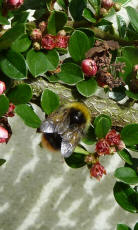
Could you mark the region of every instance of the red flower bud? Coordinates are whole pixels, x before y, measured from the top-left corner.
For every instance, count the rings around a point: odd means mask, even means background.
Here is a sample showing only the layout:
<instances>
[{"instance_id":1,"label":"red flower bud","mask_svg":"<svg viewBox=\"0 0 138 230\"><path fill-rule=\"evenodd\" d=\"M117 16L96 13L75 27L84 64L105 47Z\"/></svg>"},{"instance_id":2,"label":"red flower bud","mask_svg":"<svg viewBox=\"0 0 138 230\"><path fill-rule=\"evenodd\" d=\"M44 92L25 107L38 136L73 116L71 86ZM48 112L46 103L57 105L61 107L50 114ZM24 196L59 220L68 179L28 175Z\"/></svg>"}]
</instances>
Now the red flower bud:
<instances>
[{"instance_id":1,"label":"red flower bud","mask_svg":"<svg viewBox=\"0 0 138 230\"><path fill-rule=\"evenodd\" d=\"M11 104L10 102L8 112L4 115L7 117L13 117L15 115L14 112L15 106L12 102Z\"/></svg>"},{"instance_id":2,"label":"red flower bud","mask_svg":"<svg viewBox=\"0 0 138 230\"><path fill-rule=\"evenodd\" d=\"M54 36L50 34L46 34L42 39L41 43L42 47L43 48L47 50L51 50L55 48L56 43L55 42L55 36Z\"/></svg>"},{"instance_id":3,"label":"red flower bud","mask_svg":"<svg viewBox=\"0 0 138 230\"><path fill-rule=\"evenodd\" d=\"M115 131L117 130L112 130L108 132L105 138L107 142L108 142L110 146L117 145L119 144L120 140L120 134Z\"/></svg>"},{"instance_id":4,"label":"red flower bud","mask_svg":"<svg viewBox=\"0 0 138 230\"><path fill-rule=\"evenodd\" d=\"M67 48L68 44L69 36L57 35L56 38L56 47L59 48Z\"/></svg>"},{"instance_id":5,"label":"red flower bud","mask_svg":"<svg viewBox=\"0 0 138 230\"><path fill-rule=\"evenodd\" d=\"M101 4L103 8L107 9L108 11L114 4L112 0L102 0Z\"/></svg>"},{"instance_id":6,"label":"red flower bud","mask_svg":"<svg viewBox=\"0 0 138 230\"><path fill-rule=\"evenodd\" d=\"M33 41L40 41L42 38L42 31L41 33L40 29L34 29L31 33L31 35L30 36Z\"/></svg>"},{"instance_id":7,"label":"red flower bud","mask_svg":"<svg viewBox=\"0 0 138 230\"><path fill-rule=\"evenodd\" d=\"M7 142L8 138L9 134L8 136L8 132L4 127L0 126L0 143L3 143Z\"/></svg>"},{"instance_id":8,"label":"red flower bud","mask_svg":"<svg viewBox=\"0 0 138 230\"><path fill-rule=\"evenodd\" d=\"M106 155L110 154L111 150L110 152L110 147L108 143L105 139L101 139L97 142L96 147L96 151L98 155L105 155L108 154Z\"/></svg>"},{"instance_id":9,"label":"red flower bud","mask_svg":"<svg viewBox=\"0 0 138 230\"><path fill-rule=\"evenodd\" d=\"M6 2L9 8L14 9L19 8L24 2L24 0L7 0L7 2Z\"/></svg>"},{"instance_id":10,"label":"red flower bud","mask_svg":"<svg viewBox=\"0 0 138 230\"><path fill-rule=\"evenodd\" d=\"M97 66L95 61L90 58L86 58L88 59L84 59L81 64L82 70L87 76L92 76L96 75L97 71Z\"/></svg>"},{"instance_id":11,"label":"red flower bud","mask_svg":"<svg viewBox=\"0 0 138 230\"><path fill-rule=\"evenodd\" d=\"M91 170L90 168L90 173L91 177L94 177L99 180L102 178L103 174L107 175L106 174L106 171L104 167L98 162L98 163L93 164Z\"/></svg>"},{"instance_id":12,"label":"red flower bud","mask_svg":"<svg viewBox=\"0 0 138 230\"><path fill-rule=\"evenodd\" d=\"M0 81L0 95L4 93L3 92L6 90L6 86L4 82L2 81Z\"/></svg>"}]
</instances>

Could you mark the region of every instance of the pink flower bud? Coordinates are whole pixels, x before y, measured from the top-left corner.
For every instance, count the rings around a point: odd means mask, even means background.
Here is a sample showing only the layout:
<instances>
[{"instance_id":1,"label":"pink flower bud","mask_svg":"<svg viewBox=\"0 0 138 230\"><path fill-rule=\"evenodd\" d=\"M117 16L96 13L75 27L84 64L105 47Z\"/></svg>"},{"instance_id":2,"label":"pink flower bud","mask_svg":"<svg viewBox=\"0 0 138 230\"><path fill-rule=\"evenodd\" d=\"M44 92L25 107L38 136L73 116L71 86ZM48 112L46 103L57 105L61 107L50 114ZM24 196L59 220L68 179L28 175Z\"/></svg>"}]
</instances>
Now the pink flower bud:
<instances>
[{"instance_id":1,"label":"pink flower bud","mask_svg":"<svg viewBox=\"0 0 138 230\"><path fill-rule=\"evenodd\" d=\"M7 0L7 4L9 8L15 9L20 7L24 2L24 0Z\"/></svg>"},{"instance_id":2,"label":"pink flower bud","mask_svg":"<svg viewBox=\"0 0 138 230\"><path fill-rule=\"evenodd\" d=\"M50 34L46 34L42 39L41 43L42 47L43 48L47 50L51 50L55 48L56 43L55 42L55 36L54 36Z\"/></svg>"},{"instance_id":3,"label":"pink flower bud","mask_svg":"<svg viewBox=\"0 0 138 230\"><path fill-rule=\"evenodd\" d=\"M82 70L87 76L92 76L96 75L97 71L97 66L95 61L90 58L86 58L88 59L84 59L81 64Z\"/></svg>"},{"instance_id":4,"label":"pink flower bud","mask_svg":"<svg viewBox=\"0 0 138 230\"><path fill-rule=\"evenodd\" d=\"M120 134L115 131L117 130L112 130L108 132L105 138L107 142L108 142L110 146L118 145L120 141Z\"/></svg>"},{"instance_id":5,"label":"pink flower bud","mask_svg":"<svg viewBox=\"0 0 138 230\"><path fill-rule=\"evenodd\" d=\"M119 144L117 146L118 150L122 150L126 147L124 142L121 140L120 140Z\"/></svg>"},{"instance_id":6,"label":"pink flower bud","mask_svg":"<svg viewBox=\"0 0 138 230\"><path fill-rule=\"evenodd\" d=\"M91 170L90 168L90 173L91 177L94 177L99 180L102 178L103 174L107 175L106 174L106 171L104 167L98 162L98 163L93 164Z\"/></svg>"},{"instance_id":7,"label":"pink flower bud","mask_svg":"<svg viewBox=\"0 0 138 230\"><path fill-rule=\"evenodd\" d=\"M31 33L31 35L30 36L33 41L40 41L42 38L42 31L41 33L40 29L34 29Z\"/></svg>"},{"instance_id":8,"label":"pink flower bud","mask_svg":"<svg viewBox=\"0 0 138 230\"><path fill-rule=\"evenodd\" d=\"M11 104L10 102L8 112L4 115L7 117L13 117L15 115L14 112L15 106L12 102Z\"/></svg>"},{"instance_id":9,"label":"pink flower bud","mask_svg":"<svg viewBox=\"0 0 138 230\"><path fill-rule=\"evenodd\" d=\"M95 149L97 153L97 154L101 156L102 155L107 155L111 153L109 144L108 143L105 139L101 139L97 142L96 147L96 149Z\"/></svg>"},{"instance_id":10,"label":"pink flower bud","mask_svg":"<svg viewBox=\"0 0 138 230\"><path fill-rule=\"evenodd\" d=\"M4 93L3 92L6 90L6 86L4 82L2 81L0 81L0 95Z\"/></svg>"},{"instance_id":11,"label":"pink flower bud","mask_svg":"<svg viewBox=\"0 0 138 230\"><path fill-rule=\"evenodd\" d=\"M103 8L107 9L108 11L114 4L112 0L102 0L101 4Z\"/></svg>"},{"instance_id":12,"label":"pink flower bud","mask_svg":"<svg viewBox=\"0 0 138 230\"><path fill-rule=\"evenodd\" d=\"M59 48L65 48L66 49L68 45L69 36L57 35L56 38L56 47Z\"/></svg>"},{"instance_id":13,"label":"pink flower bud","mask_svg":"<svg viewBox=\"0 0 138 230\"><path fill-rule=\"evenodd\" d=\"M39 29L40 29L42 33L46 30L47 24L45 21L43 21L39 23Z\"/></svg>"},{"instance_id":14,"label":"pink flower bud","mask_svg":"<svg viewBox=\"0 0 138 230\"><path fill-rule=\"evenodd\" d=\"M8 132L4 127L0 126L0 143L4 143L7 142L8 138Z\"/></svg>"}]
</instances>

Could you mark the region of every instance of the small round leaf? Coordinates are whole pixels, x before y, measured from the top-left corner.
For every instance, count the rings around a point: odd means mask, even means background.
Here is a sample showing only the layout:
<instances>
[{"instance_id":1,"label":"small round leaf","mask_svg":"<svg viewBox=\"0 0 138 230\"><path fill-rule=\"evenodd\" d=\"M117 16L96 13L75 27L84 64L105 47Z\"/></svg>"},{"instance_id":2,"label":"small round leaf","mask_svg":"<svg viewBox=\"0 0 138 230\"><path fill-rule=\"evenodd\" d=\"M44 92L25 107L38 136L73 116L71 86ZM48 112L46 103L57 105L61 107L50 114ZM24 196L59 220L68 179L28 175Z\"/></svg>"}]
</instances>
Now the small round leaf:
<instances>
[{"instance_id":1,"label":"small round leaf","mask_svg":"<svg viewBox=\"0 0 138 230\"><path fill-rule=\"evenodd\" d=\"M15 111L23 120L26 125L33 128L37 128L40 127L41 123L41 120L40 119L29 105L25 104L19 104L21 105L17 105L15 109Z\"/></svg>"},{"instance_id":2,"label":"small round leaf","mask_svg":"<svg viewBox=\"0 0 138 230\"><path fill-rule=\"evenodd\" d=\"M73 153L69 158L65 158L65 161L69 167L74 168L78 168L82 167L86 164L85 161L85 155L77 153Z\"/></svg>"},{"instance_id":3,"label":"small round leaf","mask_svg":"<svg viewBox=\"0 0 138 230\"><path fill-rule=\"evenodd\" d=\"M94 122L95 132L96 135L99 139L104 138L110 129L111 127L111 121L110 117L109 117L106 115L100 114L102 115L100 115L96 118Z\"/></svg>"},{"instance_id":4,"label":"small round leaf","mask_svg":"<svg viewBox=\"0 0 138 230\"><path fill-rule=\"evenodd\" d=\"M126 167L122 167L117 169L116 170L114 174L115 177L123 182L127 183L128 184L137 184L138 182L138 176L135 171L136 170L131 169L133 168Z\"/></svg>"},{"instance_id":5,"label":"small round leaf","mask_svg":"<svg viewBox=\"0 0 138 230\"><path fill-rule=\"evenodd\" d=\"M9 106L9 102L8 98L4 95L0 95L0 117L4 115L8 110Z\"/></svg>"},{"instance_id":6,"label":"small round leaf","mask_svg":"<svg viewBox=\"0 0 138 230\"><path fill-rule=\"evenodd\" d=\"M57 74L57 75L59 79L59 81L60 81L69 85L73 85L83 80L83 74L79 66L73 63L64 63L61 67L61 72Z\"/></svg>"},{"instance_id":7,"label":"small round leaf","mask_svg":"<svg viewBox=\"0 0 138 230\"><path fill-rule=\"evenodd\" d=\"M31 87L27 84L21 84L17 86L16 87L11 89L8 93L7 95L10 101L11 103L12 101L15 105L19 104L23 104L27 103L31 100L32 96L32 91Z\"/></svg>"},{"instance_id":8,"label":"small round leaf","mask_svg":"<svg viewBox=\"0 0 138 230\"><path fill-rule=\"evenodd\" d=\"M115 230L132 230L126 225L122 224L118 224L117 227L117 229Z\"/></svg>"},{"instance_id":9,"label":"small round leaf","mask_svg":"<svg viewBox=\"0 0 138 230\"><path fill-rule=\"evenodd\" d=\"M44 91L41 97L41 105L45 113L49 115L50 114L59 107L59 98L57 94L56 94L52 91L48 89L44 90Z\"/></svg>"},{"instance_id":10,"label":"small round leaf","mask_svg":"<svg viewBox=\"0 0 138 230\"><path fill-rule=\"evenodd\" d=\"M77 87L78 92L82 95L86 97L90 97L91 96L96 92L97 88L97 83L95 79L91 78L90 79L79 82L76 87Z\"/></svg>"},{"instance_id":11,"label":"small round leaf","mask_svg":"<svg viewBox=\"0 0 138 230\"><path fill-rule=\"evenodd\" d=\"M133 164L132 158L129 152L125 149L124 149L120 151L117 151L118 155L127 163L130 165L134 165Z\"/></svg>"},{"instance_id":12,"label":"small round leaf","mask_svg":"<svg viewBox=\"0 0 138 230\"><path fill-rule=\"evenodd\" d=\"M0 166L2 166L5 162L6 164L6 160L4 159L0 159Z\"/></svg>"},{"instance_id":13,"label":"small round leaf","mask_svg":"<svg viewBox=\"0 0 138 230\"><path fill-rule=\"evenodd\" d=\"M26 34L24 34L24 35L15 41L13 42L11 47L15 52L19 52L20 53L24 52L29 49L30 45L31 45L31 41L30 40Z\"/></svg>"},{"instance_id":14,"label":"small round leaf","mask_svg":"<svg viewBox=\"0 0 138 230\"><path fill-rule=\"evenodd\" d=\"M133 145L138 144L138 124L130 124L128 125L127 125L122 129L121 134L121 138L125 143L125 144L129 146Z\"/></svg>"}]
</instances>

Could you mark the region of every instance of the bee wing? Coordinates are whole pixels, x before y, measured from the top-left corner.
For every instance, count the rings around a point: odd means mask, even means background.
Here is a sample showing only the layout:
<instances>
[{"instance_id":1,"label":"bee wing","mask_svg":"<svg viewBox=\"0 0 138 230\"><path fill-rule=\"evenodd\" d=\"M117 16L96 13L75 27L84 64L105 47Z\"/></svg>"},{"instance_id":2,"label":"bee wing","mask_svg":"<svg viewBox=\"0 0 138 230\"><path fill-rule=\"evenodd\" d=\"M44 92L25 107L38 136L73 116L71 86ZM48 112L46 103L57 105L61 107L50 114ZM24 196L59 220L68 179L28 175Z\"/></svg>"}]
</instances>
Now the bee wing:
<instances>
[{"instance_id":1,"label":"bee wing","mask_svg":"<svg viewBox=\"0 0 138 230\"><path fill-rule=\"evenodd\" d=\"M46 120L42 122L40 128L39 127L39 132L46 133L54 133L55 131L55 125L53 121L51 120Z\"/></svg>"},{"instance_id":2,"label":"bee wing","mask_svg":"<svg viewBox=\"0 0 138 230\"><path fill-rule=\"evenodd\" d=\"M78 144L81 138L82 134L82 132L81 131L77 129L77 130L75 129L74 131L70 131L70 130L66 132L62 135L61 151L61 155L65 158L68 158L73 152L75 148Z\"/></svg>"}]
</instances>

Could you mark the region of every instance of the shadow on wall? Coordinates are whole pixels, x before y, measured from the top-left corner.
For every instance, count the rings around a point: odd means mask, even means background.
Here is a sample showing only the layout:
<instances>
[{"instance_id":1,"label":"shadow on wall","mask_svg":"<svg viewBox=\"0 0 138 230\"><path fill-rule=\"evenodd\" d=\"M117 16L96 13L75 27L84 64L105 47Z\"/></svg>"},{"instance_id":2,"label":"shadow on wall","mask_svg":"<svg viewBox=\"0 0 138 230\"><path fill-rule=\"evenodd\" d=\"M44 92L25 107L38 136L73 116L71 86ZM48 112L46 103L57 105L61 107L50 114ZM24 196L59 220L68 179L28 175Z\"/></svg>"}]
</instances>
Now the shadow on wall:
<instances>
[{"instance_id":1,"label":"shadow on wall","mask_svg":"<svg viewBox=\"0 0 138 230\"><path fill-rule=\"evenodd\" d=\"M1 145L0 152L0 157L7 159L7 163L0 168L0 230L71 230L69 229L78 230L115 230L117 223L123 223L133 226L137 220L137 216L126 212L117 205L113 197L112 190L115 181L112 175L113 171L120 162L119 157L116 155L112 157L107 157L103 163L109 173L107 176L102 179L100 183L94 179L90 179L89 172L86 167L79 169L71 169L66 165L61 157L59 153L51 153L47 152L39 146L40 138L40 134L36 134L35 129L32 129L25 126L17 116L11 120L11 125L13 130L13 134L11 139L7 145Z\"/></svg>"}]
</instances>

